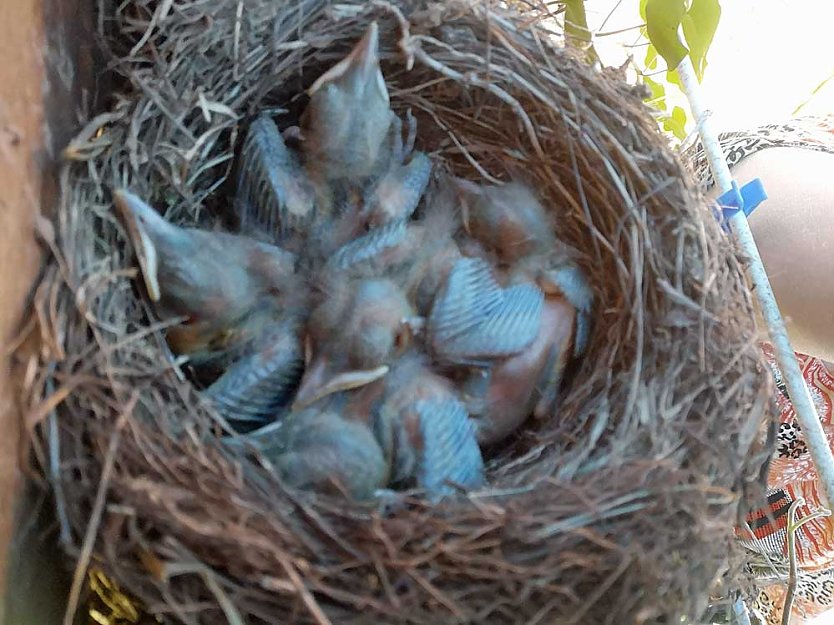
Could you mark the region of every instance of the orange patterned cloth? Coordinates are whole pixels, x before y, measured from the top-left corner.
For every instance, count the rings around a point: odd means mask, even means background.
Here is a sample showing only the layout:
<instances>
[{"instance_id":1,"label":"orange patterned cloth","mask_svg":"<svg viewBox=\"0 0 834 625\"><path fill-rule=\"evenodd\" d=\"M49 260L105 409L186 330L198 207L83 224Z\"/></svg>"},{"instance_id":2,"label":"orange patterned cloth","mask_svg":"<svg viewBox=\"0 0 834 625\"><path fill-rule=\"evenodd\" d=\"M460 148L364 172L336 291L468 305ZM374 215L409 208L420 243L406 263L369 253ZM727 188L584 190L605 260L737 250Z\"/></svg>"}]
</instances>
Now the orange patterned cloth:
<instances>
[{"instance_id":1,"label":"orange patterned cloth","mask_svg":"<svg viewBox=\"0 0 834 625\"><path fill-rule=\"evenodd\" d=\"M764 344L764 353L773 371L778 391L777 400L780 416L776 447L768 475L768 506L750 513L747 518L748 528L738 530L739 539L750 550L767 557L777 568L787 569L786 527L789 506L801 496L806 503L797 509L797 520L823 507L816 471L802 434L793 405L790 401L771 345ZM834 622L834 517L823 517L803 525L796 533L796 549L799 574L791 624L798 625L813 617L830 611L831 622ZM834 450L834 377L821 360L802 354L796 354L802 372L830 445ZM751 609L767 625L780 625L786 586L781 580L763 586Z\"/></svg>"},{"instance_id":2,"label":"orange patterned cloth","mask_svg":"<svg viewBox=\"0 0 834 625\"><path fill-rule=\"evenodd\" d=\"M739 540L775 568L787 571L786 530L788 510L792 502L802 496L806 503L796 511L798 520L821 507L820 485L792 405L788 397L771 345L765 344L763 348L776 380L779 391L777 398L780 415L777 445L768 474L768 501L765 508L752 512L748 517L748 528L738 530ZM796 597L791 620L792 625L801 625L813 617L826 614L818 623L834 623L834 517L825 517L808 523L797 531L796 540L799 572ZM834 115L801 117L752 129L719 134L719 140L725 159L731 169L747 157L765 149L783 147L801 148L834 154ZM808 355L796 354L806 383L811 393L830 445L834 450L834 426L832 419L834 400L834 367ZM786 584L783 578L769 583L769 571L762 571L762 589L751 607L755 616L768 625L781 624ZM712 187L714 182L702 145L699 140L682 151L682 157L704 189ZM766 204L756 210L768 210Z\"/></svg>"}]
</instances>

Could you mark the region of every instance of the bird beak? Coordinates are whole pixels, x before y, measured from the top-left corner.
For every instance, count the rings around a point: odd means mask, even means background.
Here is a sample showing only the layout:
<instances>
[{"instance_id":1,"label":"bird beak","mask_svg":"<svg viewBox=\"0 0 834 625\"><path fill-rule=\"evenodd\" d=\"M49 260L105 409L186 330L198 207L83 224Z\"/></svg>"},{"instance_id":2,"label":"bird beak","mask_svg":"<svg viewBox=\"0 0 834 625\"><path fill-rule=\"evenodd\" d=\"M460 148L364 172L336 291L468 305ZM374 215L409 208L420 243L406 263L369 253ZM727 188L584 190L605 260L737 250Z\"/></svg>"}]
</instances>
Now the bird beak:
<instances>
[{"instance_id":1,"label":"bird beak","mask_svg":"<svg viewBox=\"0 0 834 625\"><path fill-rule=\"evenodd\" d=\"M351 64L361 75L367 79L375 72L379 65L379 61L378 50L379 46L378 25L374 20L370 25L363 37L351 52L348 58L351 58Z\"/></svg>"},{"instance_id":2,"label":"bird beak","mask_svg":"<svg viewBox=\"0 0 834 625\"><path fill-rule=\"evenodd\" d=\"M165 223L160 215L137 196L124 189L118 189L113 194L116 208L134 247L150 299L155 302L160 299L160 290L158 278L159 264L158 254L151 233L161 223Z\"/></svg>"},{"instance_id":3,"label":"bird beak","mask_svg":"<svg viewBox=\"0 0 834 625\"><path fill-rule=\"evenodd\" d=\"M333 373L329 360L325 357L320 357L318 360L314 360L305 372L296 395L292 410L298 410L306 407L334 393L358 388L371 383L385 376L389 372L389 367L385 365L372 369Z\"/></svg>"},{"instance_id":4,"label":"bird beak","mask_svg":"<svg viewBox=\"0 0 834 625\"><path fill-rule=\"evenodd\" d=\"M312 96L316 92L325 84L347 75L355 75L358 84L365 84L374 79L374 75L379 67L378 47L379 41L378 26L376 22L372 22L362 38L346 57L318 78L308 90L308 95Z\"/></svg>"}]
</instances>

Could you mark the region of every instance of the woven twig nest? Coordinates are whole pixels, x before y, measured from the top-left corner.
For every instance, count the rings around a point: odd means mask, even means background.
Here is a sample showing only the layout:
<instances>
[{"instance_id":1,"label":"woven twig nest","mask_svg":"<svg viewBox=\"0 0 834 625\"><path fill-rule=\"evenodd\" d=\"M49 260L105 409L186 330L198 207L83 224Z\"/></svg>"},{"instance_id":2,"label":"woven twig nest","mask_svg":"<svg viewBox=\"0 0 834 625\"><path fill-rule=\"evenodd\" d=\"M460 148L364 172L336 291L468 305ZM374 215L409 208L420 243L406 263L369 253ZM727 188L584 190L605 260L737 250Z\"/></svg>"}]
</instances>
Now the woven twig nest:
<instances>
[{"instance_id":1,"label":"woven twig nest","mask_svg":"<svg viewBox=\"0 0 834 625\"><path fill-rule=\"evenodd\" d=\"M114 90L106 108L67 149L61 203L51 243L53 253L34 298L42 348L29 369L25 398L33 448L53 489L64 545L82 567L95 562L166 622L203 623L450 623L675 623L698 617L715 582L733 563L733 528L767 452L759 445L761 425L770 413L769 383L756 348L752 306L739 259L631 88L576 61L532 16L488 9L478 2L388 3L258 0L165 2L128 0L98 22ZM286 490L266 468L248 470L220 442L216 417L170 360L159 324L140 292L133 257L112 207L112 188L128 185L176 222L211 227L225 220L234 154L247 123L260 111L273 109L281 126L294 124L306 101L302 91L358 41L371 19L379 23L384 72L398 115L410 108L419 121L418 147L459 176L477 181L502 180L522 169L557 216L557 235L582 252L578 262L591 281L595 298L593 334L587 355L570 377L557 415L525 427L518 438L488 459L488 488L433 505L419 501L383 514L374 506Z\"/></svg>"}]
</instances>

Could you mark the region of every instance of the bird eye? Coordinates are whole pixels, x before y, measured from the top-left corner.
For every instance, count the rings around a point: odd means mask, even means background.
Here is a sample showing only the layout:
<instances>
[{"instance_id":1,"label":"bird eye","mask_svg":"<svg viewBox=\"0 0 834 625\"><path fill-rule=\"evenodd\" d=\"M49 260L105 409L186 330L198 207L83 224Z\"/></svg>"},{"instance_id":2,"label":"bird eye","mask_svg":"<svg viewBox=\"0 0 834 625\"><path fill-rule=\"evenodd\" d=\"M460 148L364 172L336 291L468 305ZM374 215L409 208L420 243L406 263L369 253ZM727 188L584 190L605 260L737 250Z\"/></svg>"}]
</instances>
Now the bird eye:
<instances>
[{"instance_id":1,"label":"bird eye","mask_svg":"<svg viewBox=\"0 0 834 625\"><path fill-rule=\"evenodd\" d=\"M396 350L399 353L403 352L411 343L413 339L412 327L406 322L402 322L395 336L395 342L394 342Z\"/></svg>"}]
</instances>

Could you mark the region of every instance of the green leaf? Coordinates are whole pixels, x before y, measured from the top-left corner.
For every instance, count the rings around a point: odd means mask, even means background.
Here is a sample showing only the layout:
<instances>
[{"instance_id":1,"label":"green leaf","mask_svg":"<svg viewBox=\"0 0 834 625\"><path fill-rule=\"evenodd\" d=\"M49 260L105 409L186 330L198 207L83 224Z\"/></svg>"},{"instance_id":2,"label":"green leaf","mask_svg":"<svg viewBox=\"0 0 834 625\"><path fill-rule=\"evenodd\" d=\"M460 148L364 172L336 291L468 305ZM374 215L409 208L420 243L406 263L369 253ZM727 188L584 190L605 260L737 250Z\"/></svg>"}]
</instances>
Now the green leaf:
<instances>
[{"instance_id":1,"label":"green leaf","mask_svg":"<svg viewBox=\"0 0 834 625\"><path fill-rule=\"evenodd\" d=\"M687 118L686 113L680 106L675 106L670 117L663 117L658 121L662 122L664 130L671 132L674 136L680 140L684 140L687 136L686 127Z\"/></svg>"},{"instance_id":2,"label":"green leaf","mask_svg":"<svg viewBox=\"0 0 834 625\"><path fill-rule=\"evenodd\" d=\"M688 51L679 38L678 31L686 11L686 5L685 0L646 0L644 9L648 38L667 63L668 68L673 69L677 67Z\"/></svg>"},{"instance_id":3,"label":"green leaf","mask_svg":"<svg viewBox=\"0 0 834 625\"><path fill-rule=\"evenodd\" d=\"M651 70L656 69L657 65L657 60L658 56L656 47L651 44L647 48L646 55L644 63L646 69Z\"/></svg>"},{"instance_id":4,"label":"green leaf","mask_svg":"<svg viewBox=\"0 0 834 625\"><path fill-rule=\"evenodd\" d=\"M670 70L666 72L666 79L669 84L676 85L683 92L683 86L681 81L680 76L676 69L674 70Z\"/></svg>"},{"instance_id":5,"label":"green leaf","mask_svg":"<svg viewBox=\"0 0 834 625\"><path fill-rule=\"evenodd\" d=\"M584 3L584 0L563 0L566 8L565 17L565 31L568 36L583 42L591 42L591 34L587 24L587 20Z\"/></svg>"},{"instance_id":6,"label":"green leaf","mask_svg":"<svg viewBox=\"0 0 834 625\"><path fill-rule=\"evenodd\" d=\"M647 101L650 105L659 110L664 111L667 109L666 100L665 87L660 83L655 81L649 77L645 76L643 78L645 84L650 88L651 96Z\"/></svg>"},{"instance_id":7,"label":"green leaf","mask_svg":"<svg viewBox=\"0 0 834 625\"><path fill-rule=\"evenodd\" d=\"M686 42L695 72L700 83L707 65L706 57L717 29L721 13L721 8L718 0L692 0L691 6L681 22Z\"/></svg>"},{"instance_id":8,"label":"green leaf","mask_svg":"<svg viewBox=\"0 0 834 625\"><path fill-rule=\"evenodd\" d=\"M586 14L584 0L563 0L566 8L564 20L566 39L568 44L586 51L589 61L593 63L599 58L592 44L592 34L588 27Z\"/></svg>"}]
</instances>

